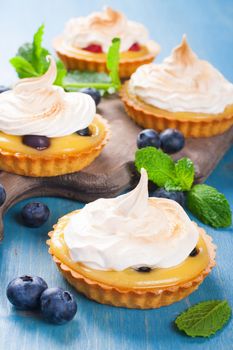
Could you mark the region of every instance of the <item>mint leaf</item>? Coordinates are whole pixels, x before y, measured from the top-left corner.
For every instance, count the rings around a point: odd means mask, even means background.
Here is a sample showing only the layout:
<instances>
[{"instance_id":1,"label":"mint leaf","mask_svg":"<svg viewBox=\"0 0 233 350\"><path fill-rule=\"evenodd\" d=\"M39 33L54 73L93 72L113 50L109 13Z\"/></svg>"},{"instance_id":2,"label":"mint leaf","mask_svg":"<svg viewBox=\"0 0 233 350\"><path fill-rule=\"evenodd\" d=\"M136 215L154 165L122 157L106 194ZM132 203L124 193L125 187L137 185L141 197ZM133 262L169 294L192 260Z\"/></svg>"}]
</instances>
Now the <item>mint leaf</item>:
<instances>
[{"instance_id":1,"label":"mint leaf","mask_svg":"<svg viewBox=\"0 0 233 350\"><path fill-rule=\"evenodd\" d=\"M70 83L95 83L109 83L112 81L111 80L108 74L104 73L94 72L84 71L80 71L74 70L76 71L70 71L68 72L66 77L65 78L65 83L69 84Z\"/></svg>"},{"instance_id":2,"label":"mint leaf","mask_svg":"<svg viewBox=\"0 0 233 350\"><path fill-rule=\"evenodd\" d=\"M187 191L191 189L194 179L195 172L193 162L188 158L183 158L179 160L178 160L175 165L175 169L176 175L179 180L180 186L183 189L181 190Z\"/></svg>"},{"instance_id":3,"label":"mint leaf","mask_svg":"<svg viewBox=\"0 0 233 350\"><path fill-rule=\"evenodd\" d=\"M44 25L42 24L34 35L33 39L32 48L32 63L36 70L39 74L43 74L44 70L43 71L44 65L42 62L42 61L44 57L42 54L42 43L44 32Z\"/></svg>"},{"instance_id":4,"label":"mint leaf","mask_svg":"<svg viewBox=\"0 0 233 350\"><path fill-rule=\"evenodd\" d=\"M112 81L113 86L117 89L119 89L121 85L120 79L119 76L119 70L120 50L120 38L115 38L112 40L112 44L109 48L107 55L107 68L109 72L110 77Z\"/></svg>"},{"instance_id":5,"label":"mint leaf","mask_svg":"<svg viewBox=\"0 0 233 350\"><path fill-rule=\"evenodd\" d=\"M65 77L67 73L67 71L62 61L58 60L56 62L57 70L57 74L56 79L54 83L54 85L63 86L63 82Z\"/></svg>"},{"instance_id":6,"label":"mint leaf","mask_svg":"<svg viewBox=\"0 0 233 350\"><path fill-rule=\"evenodd\" d=\"M15 58L10 59L10 62L15 69L17 73L20 78L34 77L38 76L38 74L30 62L29 62L24 58L20 56L13 57Z\"/></svg>"},{"instance_id":7,"label":"mint leaf","mask_svg":"<svg viewBox=\"0 0 233 350\"><path fill-rule=\"evenodd\" d=\"M32 64L32 43L26 43L19 47L19 48L17 52L16 57L20 56L21 57L26 58L24 59L28 61L28 62Z\"/></svg>"},{"instance_id":8,"label":"mint leaf","mask_svg":"<svg viewBox=\"0 0 233 350\"><path fill-rule=\"evenodd\" d=\"M219 330L226 324L229 319L231 315L231 308L226 300L213 300L211 301L202 302L190 308L177 317L175 323L180 331L184 331L188 336L195 337L208 337L214 334Z\"/></svg>"},{"instance_id":9,"label":"mint leaf","mask_svg":"<svg viewBox=\"0 0 233 350\"><path fill-rule=\"evenodd\" d=\"M170 183L170 186L173 182L175 177L175 168L174 163L171 157L164 153L164 152L153 147L148 147L137 150L135 156L135 164L138 171L140 172L141 168L145 168L148 174L148 178L160 187L165 187L166 183Z\"/></svg>"},{"instance_id":10,"label":"mint leaf","mask_svg":"<svg viewBox=\"0 0 233 350\"><path fill-rule=\"evenodd\" d=\"M109 90L109 89L112 85L111 80L108 74L104 73L83 71L79 71L75 70L77 71L72 71L68 72L63 81L63 87L68 91L76 91L82 88L87 87L92 87L104 92Z\"/></svg>"},{"instance_id":11,"label":"mint leaf","mask_svg":"<svg viewBox=\"0 0 233 350\"><path fill-rule=\"evenodd\" d=\"M187 199L187 205L190 211L205 224L208 224L216 228L223 227L227 227L231 225L232 221L232 215L231 211L230 206L225 196L212 187L204 184L200 184L194 186L188 194Z\"/></svg>"},{"instance_id":12,"label":"mint leaf","mask_svg":"<svg viewBox=\"0 0 233 350\"><path fill-rule=\"evenodd\" d=\"M182 191L183 189L178 178L175 177L172 179L167 180L165 184L164 183L164 188L168 191Z\"/></svg>"}]
</instances>

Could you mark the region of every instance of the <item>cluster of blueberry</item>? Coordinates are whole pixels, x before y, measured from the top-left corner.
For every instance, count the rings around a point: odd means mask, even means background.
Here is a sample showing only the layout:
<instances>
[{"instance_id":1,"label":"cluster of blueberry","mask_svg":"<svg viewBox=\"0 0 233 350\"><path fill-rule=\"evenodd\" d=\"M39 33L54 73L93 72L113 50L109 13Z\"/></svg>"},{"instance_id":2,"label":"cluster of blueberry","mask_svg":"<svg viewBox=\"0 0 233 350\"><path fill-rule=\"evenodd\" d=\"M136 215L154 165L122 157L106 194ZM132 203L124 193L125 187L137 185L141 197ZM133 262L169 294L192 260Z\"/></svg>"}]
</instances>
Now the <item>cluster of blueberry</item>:
<instances>
[{"instance_id":1,"label":"cluster of blueberry","mask_svg":"<svg viewBox=\"0 0 233 350\"><path fill-rule=\"evenodd\" d=\"M7 291L7 298L17 309L31 311L39 310L41 314L48 322L60 325L72 320L77 312L77 304L71 293L60 288L49 288L46 282L40 277L34 276L34 277L25 275L14 279L8 284Z\"/></svg>"},{"instance_id":2,"label":"cluster of blueberry","mask_svg":"<svg viewBox=\"0 0 233 350\"><path fill-rule=\"evenodd\" d=\"M159 134L158 132L153 129L146 129L140 132L137 139L137 146L138 148L142 148L150 146L158 148L160 148L166 153L171 154L179 152L184 146L185 144L185 139L183 134L178 130L169 128L170 129L165 129L164 131Z\"/></svg>"},{"instance_id":3,"label":"cluster of blueberry","mask_svg":"<svg viewBox=\"0 0 233 350\"><path fill-rule=\"evenodd\" d=\"M7 288L7 296L9 300L17 309L24 310L39 310L44 318L48 321L55 324L63 324L73 319L77 310L77 305L71 293L60 288L49 288L46 282L40 277L34 276L34 277L25 275L14 279L10 282ZM45 204L38 202L32 202L25 205L21 211L21 215L23 222L26 226L34 228L39 227L45 223L48 219L50 214L50 210ZM0 202L4 203L6 196L4 188L0 185Z\"/></svg>"}]
</instances>

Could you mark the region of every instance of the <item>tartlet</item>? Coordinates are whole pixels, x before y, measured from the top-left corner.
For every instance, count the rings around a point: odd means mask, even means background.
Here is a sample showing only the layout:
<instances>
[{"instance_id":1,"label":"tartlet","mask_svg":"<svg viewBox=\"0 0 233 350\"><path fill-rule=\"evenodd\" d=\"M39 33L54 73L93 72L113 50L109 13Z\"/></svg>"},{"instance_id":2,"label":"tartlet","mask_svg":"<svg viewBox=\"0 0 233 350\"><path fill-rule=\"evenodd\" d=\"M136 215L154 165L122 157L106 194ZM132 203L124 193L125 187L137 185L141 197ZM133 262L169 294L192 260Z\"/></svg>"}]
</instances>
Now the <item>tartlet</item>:
<instances>
[{"instance_id":1,"label":"tartlet","mask_svg":"<svg viewBox=\"0 0 233 350\"><path fill-rule=\"evenodd\" d=\"M171 200L158 198L148 198L146 173L142 171L142 175L139 185L131 192L113 199L101 199L89 204L85 208L71 213L61 218L49 234L49 251L63 276L80 292L89 298L101 303L120 307L145 309L156 308L171 304L182 299L197 289L211 270L215 264L215 248L210 237L205 232L189 219L179 204ZM145 211L142 215L142 221L138 217L140 210ZM88 228L85 217L86 213L88 217ZM153 219L158 225L153 228ZM161 214L156 220L154 214ZM96 219L98 228L93 224ZM163 222L164 218L168 218L168 222Z\"/></svg>"},{"instance_id":2,"label":"tartlet","mask_svg":"<svg viewBox=\"0 0 233 350\"><path fill-rule=\"evenodd\" d=\"M233 125L233 84L226 80L221 73L206 61L200 60L194 53L189 46L184 35L181 45L173 50L171 56L165 59L162 64L150 64L139 67L136 72L132 75L130 80L124 84L121 92L121 96L127 113L136 123L145 128L152 128L158 131L161 131L167 128L175 128L180 130L187 137L208 137L223 133Z\"/></svg>"},{"instance_id":3,"label":"tartlet","mask_svg":"<svg viewBox=\"0 0 233 350\"><path fill-rule=\"evenodd\" d=\"M101 12L96 12L86 17L73 18L67 23L63 34L54 39L53 45L56 52L59 57L64 63L68 69L73 70L107 72L106 63L107 51L114 37L119 37L121 40L119 74L121 78L128 78L140 65L152 62L159 52L160 48L158 44L149 39L147 29L141 24L130 21L121 13L108 7Z\"/></svg>"},{"instance_id":4,"label":"tartlet","mask_svg":"<svg viewBox=\"0 0 233 350\"><path fill-rule=\"evenodd\" d=\"M67 93L60 87L52 85L56 77L56 62L50 58L51 62L48 70L42 77L22 79L15 85L13 89L0 95L0 169L5 171L27 176L37 177L46 176L55 176L79 171L88 165L98 156L108 140L109 130L107 123L101 116L96 114L96 109L95 104L92 98L86 94L78 93ZM87 136L82 136L82 129L88 128ZM41 146L41 141L46 141L47 146Z\"/></svg>"}]
</instances>

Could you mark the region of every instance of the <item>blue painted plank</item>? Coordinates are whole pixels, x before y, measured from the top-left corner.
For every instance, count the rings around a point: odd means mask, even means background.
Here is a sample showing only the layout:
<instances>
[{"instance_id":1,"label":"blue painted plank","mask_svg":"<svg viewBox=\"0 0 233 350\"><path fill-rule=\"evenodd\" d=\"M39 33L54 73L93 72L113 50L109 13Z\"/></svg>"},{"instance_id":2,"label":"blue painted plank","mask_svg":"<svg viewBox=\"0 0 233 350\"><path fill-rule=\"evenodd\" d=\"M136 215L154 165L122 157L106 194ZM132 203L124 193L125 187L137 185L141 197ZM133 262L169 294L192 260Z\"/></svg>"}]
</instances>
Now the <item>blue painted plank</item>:
<instances>
[{"instance_id":1,"label":"blue painted plank","mask_svg":"<svg viewBox=\"0 0 233 350\"><path fill-rule=\"evenodd\" d=\"M18 312L11 307L5 296L5 290L8 282L14 277L21 274L34 274L44 277L50 286L58 286L73 290L61 277L48 254L46 245L47 233L60 216L74 209L83 207L81 203L63 199L46 198L42 200L53 210L49 222L39 229L27 229L19 221L19 212L25 202L19 203L10 210L5 218L5 239L0 248L0 274L1 278L0 299L0 349L19 350L42 350L73 349L90 350L151 350L158 349L199 350L206 349L229 350L233 348L232 321L217 335L209 339L191 339L180 333L174 328L173 321L178 314L194 303L208 299L227 298L233 307L233 283L233 261L232 257L233 229L216 230L206 227L208 233L212 235L218 247L217 261L218 265L198 290L188 298L176 304L156 310L138 311L104 306L88 300L75 292L79 307L78 313L73 322L59 327L47 324L38 317L32 317L22 312ZM0 23L0 70L1 82L11 82L14 78L13 71L7 62L21 43L31 38L32 34L43 20L46 24L46 44L50 46L51 38L62 30L64 21L75 15L84 15L107 4L122 10L133 19L139 20L148 25L152 34L163 46L159 61L170 52L171 48L179 42L182 34L186 32L193 47L201 57L209 60L233 82L233 2L212 0L200 1L169 0L125 1L89 1L73 0L50 2L41 0L38 7L38 2L30 0L1 0ZM227 196L233 208L233 150L230 150L206 182L216 187Z\"/></svg>"}]
</instances>

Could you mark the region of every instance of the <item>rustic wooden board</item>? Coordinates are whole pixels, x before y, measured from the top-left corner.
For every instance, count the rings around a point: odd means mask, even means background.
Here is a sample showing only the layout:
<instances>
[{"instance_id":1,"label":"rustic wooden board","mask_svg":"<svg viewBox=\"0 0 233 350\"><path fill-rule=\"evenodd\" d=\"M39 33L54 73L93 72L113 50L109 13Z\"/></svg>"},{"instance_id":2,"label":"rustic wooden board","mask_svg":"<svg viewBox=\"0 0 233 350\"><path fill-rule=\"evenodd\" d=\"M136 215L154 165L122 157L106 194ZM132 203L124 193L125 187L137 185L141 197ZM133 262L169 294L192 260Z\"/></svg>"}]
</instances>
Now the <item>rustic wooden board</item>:
<instances>
[{"instance_id":1,"label":"rustic wooden board","mask_svg":"<svg viewBox=\"0 0 233 350\"><path fill-rule=\"evenodd\" d=\"M80 172L51 178L33 178L20 176L3 172L0 173L0 181L6 189L7 195L7 200L0 209L0 241L3 237L3 230L2 217L8 208L18 201L27 198L35 196L54 196L65 197L82 201L88 202L100 197L112 197L135 185L134 177L135 171L133 164L134 155L136 148L136 139L137 135L141 129L128 117L124 111L122 103L115 95L102 101L99 108L99 113L108 119L112 132L110 141L98 159L93 162L89 167ZM187 139L185 148L180 152L175 155L175 159L185 156L189 157L193 160L196 170L196 182L203 182L215 167L218 162L233 142L233 128L222 135L210 138L191 139Z\"/></svg>"}]
</instances>

